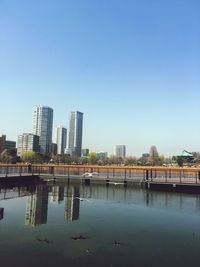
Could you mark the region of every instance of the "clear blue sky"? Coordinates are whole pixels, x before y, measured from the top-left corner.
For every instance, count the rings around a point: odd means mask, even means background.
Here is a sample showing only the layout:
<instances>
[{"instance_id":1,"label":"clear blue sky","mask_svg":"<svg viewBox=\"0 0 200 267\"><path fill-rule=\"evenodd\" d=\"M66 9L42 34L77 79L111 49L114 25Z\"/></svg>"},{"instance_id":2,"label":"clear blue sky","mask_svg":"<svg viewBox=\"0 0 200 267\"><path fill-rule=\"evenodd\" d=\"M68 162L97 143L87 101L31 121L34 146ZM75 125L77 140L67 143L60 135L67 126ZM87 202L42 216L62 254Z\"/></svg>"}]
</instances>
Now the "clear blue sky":
<instances>
[{"instance_id":1,"label":"clear blue sky","mask_svg":"<svg viewBox=\"0 0 200 267\"><path fill-rule=\"evenodd\" d=\"M184 149L191 151L200 151L200 0L62 0L0 0L0 134L6 134L8 139L17 140L18 134L31 131L32 117L32 106L39 104L47 105L54 109L54 126L61 124L68 125L70 111L78 110L84 113L84 126L83 147L87 147L94 151L107 151L112 154L116 144L125 144L129 155L139 156L144 152L148 152L151 145L156 145L160 154L175 155Z\"/></svg>"}]
</instances>

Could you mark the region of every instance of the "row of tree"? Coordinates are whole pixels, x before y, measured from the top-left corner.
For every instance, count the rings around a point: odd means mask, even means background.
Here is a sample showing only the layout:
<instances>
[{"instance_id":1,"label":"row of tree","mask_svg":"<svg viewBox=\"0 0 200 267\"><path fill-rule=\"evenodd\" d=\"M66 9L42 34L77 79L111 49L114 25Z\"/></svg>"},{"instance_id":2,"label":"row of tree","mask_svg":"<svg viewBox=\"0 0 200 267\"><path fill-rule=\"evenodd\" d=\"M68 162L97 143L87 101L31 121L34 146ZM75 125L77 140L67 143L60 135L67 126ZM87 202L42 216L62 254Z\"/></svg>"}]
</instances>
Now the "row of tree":
<instances>
[{"instance_id":1,"label":"row of tree","mask_svg":"<svg viewBox=\"0 0 200 267\"><path fill-rule=\"evenodd\" d=\"M79 157L81 158L71 156L67 154L55 155L52 156L48 155L44 155L31 151L24 152L21 158L17 156L15 150L4 150L0 156L0 162L7 163L12 163L21 162L28 163L26 162L33 163L44 163L67 164L86 164L109 165L163 165L165 162L169 163L170 160L158 155L154 149L149 157L142 157L138 158L134 157L129 157L123 158L114 156L106 157L100 157L94 152L89 153L88 157Z\"/></svg>"},{"instance_id":2,"label":"row of tree","mask_svg":"<svg viewBox=\"0 0 200 267\"><path fill-rule=\"evenodd\" d=\"M1 153L0 158L0 162L7 163L12 163L21 162L28 163L26 162L33 163L44 163L67 164L76 164L113 165L122 165L129 166L133 165L144 166L146 165L155 166L171 165L176 163L181 166L182 162L179 162L178 157L167 158L159 154L155 145L150 148L149 154L145 154L141 157L137 158L138 157L129 157L123 158L114 156L106 157L100 157L94 152L89 153L88 157L77 157L71 156L67 154L55 155L44 155L31 151L24 152L21 158L16 156L16 151L12 150L5 150ZM196 162L200 162L200 154L196 152Z\"/></svg>"}]
</instances>

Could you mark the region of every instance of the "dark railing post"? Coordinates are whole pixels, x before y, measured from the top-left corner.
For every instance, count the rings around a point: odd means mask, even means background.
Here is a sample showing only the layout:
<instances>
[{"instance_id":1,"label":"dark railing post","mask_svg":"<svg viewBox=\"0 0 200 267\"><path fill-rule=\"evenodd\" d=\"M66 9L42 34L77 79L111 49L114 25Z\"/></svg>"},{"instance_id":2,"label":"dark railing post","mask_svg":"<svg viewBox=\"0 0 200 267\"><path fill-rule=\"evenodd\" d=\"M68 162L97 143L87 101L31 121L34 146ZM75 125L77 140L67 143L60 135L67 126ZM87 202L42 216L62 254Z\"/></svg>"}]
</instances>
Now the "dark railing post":
<instances>
[{"instance_id":1,"label":"dark railing post","mask_svg":"<svg viewBox=\"0 0 200 267\"><path fill-rule=\"evenodd\" d=\"M182 179L182 174L180 169L180 182L181 184L182 180L181 177Z\"/></svg>"},{"instance_id":2,"label":"dark railing post","mask_svg":"<svg viewBox=\"0 0 200 267\"><path fill-rule=\"evenodd\" d=\"M165 182L167 182L167 171L165 171Z\"/></svg>"},{"instance_id":3,"label":"dark railing post","mask_svg":"<svg viewBox=\"0 0 200 267\"><path fill-rule=\"evenodd\" d=\"M149 170L146 170L146 180L149 180Z\"/></svg>"},{"instance_id":4,"label":"dark railing post","mask_svg":"<svg viewBox=\"0 0 200 267\"><path fill-rule=\"evenodd\" d=\"M28 165L28 173L32 173L32 164L30 162Z\"/></svg>"},{"instance_id":5,"label":"dark railing post","mask_svg":"<svg viewBox=\"0 0 200 267\"><path fill-rule=\"evenodd\" d=\"M127 179L126 174L126 167L125 170L125 181Z\"/></svg>"},{"instance_id":6,"label":"dark railing post","mask_svg":"<svg viewBox=\"0 0 200 267\"><path fill-rule=\"evenodd\" d=\"M8 175L8 165L6 168L6 178Z\"/></svg>"},{"instance_id":7,"label":"dark railing post","mask_svg":"<svg viewBox=\"0 0 200 267\"><path fill-rule=\"evenodd\" d=\"M51 166L49 168L49 174L55 175L54 174L54 168L55 167Z\"/></svg>"},{"instance_id":8,"label":"dark railing post","mask_svg":"<svg viewBox=\"0 0 200 267\"><path fill-rule=\"evenodd\" d=\"M55 167L53 165L52 167L52 173L54 177L54 175Z\"/></svg>"},{"instance_id":9,"label":"dark railing post","mask_svg":"<svg viewBox=\"0 0 200 267\"><path fill-rule=\"evenodd\" d=\"M22 196L21 195L21 191L19 186L18 188L18 197Z\"/></svg>"},{"instance_id":10,"label":"dark railing post","mask_svg":"<svg viewBox=\"0 0 200 267\"><path fill-rule=\"evenodd\" d=\"M107 167L107 178L109 178L109 169Z\"/></svg>"},{"instance_id":11,"label":"dark railing post","mask_svg":"<svg viewBox=\"0 0 200 267\"><path fill-rule=\"evenodd\" d=\"M22 166L20 166L20 168L19 173L20 171L19 175L21 176L22 174Z\"/></svg>"},{"instance_id":12,"label":"dark railing post","mask_svg":"<svg viewBox=\"0 0 200 267\"><path fill-rule=\"evenodd\" d=\"M153 177L152 168L150 171L150 175L151 181L153 181Z\"/></svg>"},{"instance_id":13,"label":"dark railing post","mask_svg":"<svg viewBox=\"0 0 200 267\"><path fill-rule=\"evenodd\" d=\"M113 177L115 177L115 169L113 167Z\"/></svg>"},{"instance_id":14,"label":"dark railing post","mask_svg":"<svg viewBox=\"0 0 200 267\"><path fill-rule=\"evenodd\" d=\"M69 177L69 165L68 167L68 179Z\"/></svg>"}]
</instances>

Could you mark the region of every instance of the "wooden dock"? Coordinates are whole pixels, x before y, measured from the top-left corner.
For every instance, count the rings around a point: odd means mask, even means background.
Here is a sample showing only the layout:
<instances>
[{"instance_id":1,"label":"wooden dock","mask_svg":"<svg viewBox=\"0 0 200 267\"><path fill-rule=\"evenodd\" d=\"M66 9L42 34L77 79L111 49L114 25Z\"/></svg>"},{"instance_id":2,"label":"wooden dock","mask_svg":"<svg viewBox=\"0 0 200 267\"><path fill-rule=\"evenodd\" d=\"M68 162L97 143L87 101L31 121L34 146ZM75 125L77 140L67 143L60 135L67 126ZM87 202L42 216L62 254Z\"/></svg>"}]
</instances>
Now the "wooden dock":
<instances>
[{"instance_id":1,"label":"wooden dock","mask_svg":"<svg viewBox=\"0 0 200 267\"><path fill-rule=\"evenodd\" d=\"M134 183L145 184L147 189L165 188L169 190L177 190L180 188L188 188L188 190L195 188L195 189L200 188L200 168L187 168L146 166L107 166L85 165L65 165L43 164L34 164L30 166L23 164L9 164L5 165L0 165L0 181L5 178L22 177L31 178L29 177L37 176L43 179L66 180L68 179L73 180L79 180L83 183L88 184L92 182L104 181L108 185L117 183L118 184L123 184L126 186Z\"/></svg>"}]
</instances>

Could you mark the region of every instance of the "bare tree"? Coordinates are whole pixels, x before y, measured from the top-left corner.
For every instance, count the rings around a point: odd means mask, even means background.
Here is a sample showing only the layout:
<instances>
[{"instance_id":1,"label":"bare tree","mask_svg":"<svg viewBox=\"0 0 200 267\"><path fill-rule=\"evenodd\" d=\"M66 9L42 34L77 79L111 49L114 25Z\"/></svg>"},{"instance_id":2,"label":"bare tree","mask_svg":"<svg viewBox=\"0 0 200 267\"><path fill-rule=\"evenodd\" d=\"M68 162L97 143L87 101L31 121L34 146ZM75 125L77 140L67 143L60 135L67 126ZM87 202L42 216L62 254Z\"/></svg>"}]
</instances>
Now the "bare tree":
<instances>
[{"instance_id":1,"label":"bare tree","mask_svg":"<svg viewBox=\"0 0 200 267\"><path fill-rule=\"evenodd\" d=\"M152 145L150 148L150 153L149 151L150 157L150 161L152 165L157 165L159 161L159 155L157 149L155 145Z\"/></svg>"}]
</instances>

